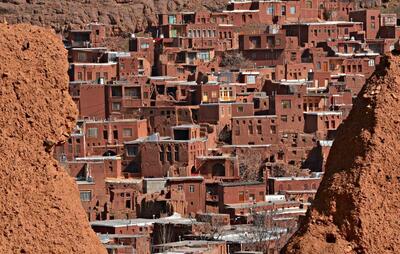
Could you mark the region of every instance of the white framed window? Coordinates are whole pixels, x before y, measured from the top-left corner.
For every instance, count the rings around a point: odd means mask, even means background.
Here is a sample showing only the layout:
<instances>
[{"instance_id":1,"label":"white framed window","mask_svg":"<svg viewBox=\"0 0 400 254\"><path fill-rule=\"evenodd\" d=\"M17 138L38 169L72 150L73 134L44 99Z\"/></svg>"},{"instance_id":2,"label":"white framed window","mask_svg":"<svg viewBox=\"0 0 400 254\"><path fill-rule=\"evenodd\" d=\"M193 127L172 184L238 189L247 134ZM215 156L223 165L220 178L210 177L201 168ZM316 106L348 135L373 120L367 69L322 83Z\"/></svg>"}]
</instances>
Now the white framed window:
<instances>
[{"instance_id":1,"label":"white framed window","mask_svg":"<svg viewBox=\"0 0 400 254\"><path fill-rule=\"evenodd\" d=\"M123 137L132 137L132 128L124 128L123 131Z\"/></svg>"},{"instance_id":2,"label":"white framed window","mask_svg":"<svg viewBox=\"0 0 400 254\"><path fill-rule=\"evenodd\" d=\"M247 76L247 83L250 84L255 84L256 82L256 77L254 75L251 75Z\"/></svg>"},{"instance_id":3,"label":"white framed window","mask_svg":"<svg viewBox=\"0 0 400 254\"><path fill-rule=\"evenodd\" d=\"M194 193L195 191L195 186L194 185L190 185L189 188L189 192Z\"/></svg>"},{"instance_id":4,"label":"white framed window","mask_svg":"<svg viewBox=\"0 0 400 254\"><path fill-rule=\"evenodd\" d=\"M297 7L294 6L290 7L290 14L296 14L296 8Z\"/></svg>"},{"instance_id":5,"label":"white framed window","mask_svg":"<svg viewBox=\"0 0 400 254\"><path fill-rule=\"evenodd\" d=\"M267 14L269 15L273 15L274 11L274 6L269 6L267 9Z\"/></svg>"},{"instance_id":6,"label":"white framed window","mask_svg":"<svg viewBox=\"0 0 400 254\"><path fill-rule=\"evenodd\" d=\"M80 199L81 201L85 201L86 202L91 201L92 197L92 195L91 191L80 191Z\"/></svg>"},{"instance_id":7,"label":"white framed window","mask_svg":"<svg viewBox=\"0 0 400 254\"><path fill-rule=\"evenodd\" d=\"M375 64L375 63L374 59L370 59L368 62L368 66L374 66Z\"/></svg>"},{"instance_id":8,"label":"white framed window","mask_svg":"<svg viewBox=\"0 0 400 254\"><path fill-rule=\"evenodd\" d=\"M115 111L119 111L121 108L121 103L117 102L113 102L112 105L112 110Z\"/></svg>"},{"instance_id":9,"label":"white framed window","mask_svg":"<svg viewBox=\"0 0 400 254\"><path fill-rule=\"evenodd\" d=\"M149 43L141 43L141 47L142 49L146 49L149 48L150 44L149 46Z\"/></svg>"},{"instance_id":10,"label":"white framed window","mask_svg":"<svg viewBox=\"0 0 400 254\"><path fill-rule=\"evenodd\" d=\"M127 146L127 155L130 156L136 156L138 153L138 147L136 146L129 145L131 146Z\"/></svg>"},{"instance_id":11,"label":"white framed window","mask_svg":"<svg viewBox=\"0 0 400 254\"><path fill-rule=\"evenodd\" d=\"M87 134L87 136L93 138L97 138L98 134L98 129L96 128L89 128Z\"/></svg>"}]
</instances>

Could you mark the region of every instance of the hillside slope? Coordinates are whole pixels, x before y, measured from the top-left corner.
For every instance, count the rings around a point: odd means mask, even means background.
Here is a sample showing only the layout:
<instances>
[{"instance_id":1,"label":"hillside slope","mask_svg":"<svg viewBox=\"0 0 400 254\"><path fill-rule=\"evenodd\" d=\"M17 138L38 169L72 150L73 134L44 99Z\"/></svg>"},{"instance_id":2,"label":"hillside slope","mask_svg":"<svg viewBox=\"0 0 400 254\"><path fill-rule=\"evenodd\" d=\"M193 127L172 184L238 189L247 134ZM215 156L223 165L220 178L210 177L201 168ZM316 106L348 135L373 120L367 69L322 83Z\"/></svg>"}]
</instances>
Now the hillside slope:
<instances>
[{"instance_id":1,"label":"hillside slope","mask_svg":"<svg viewBox=\"0 0 400 254\"><path fill-rule=\"evenodd\" d=\"M336 254L352 253L353 254L400 253L400 223L398 216L400 209L399 199L400 173L400 145L399 141L400 125L400 56L393 55L379 67L375 74L367 83L359 95L357 101L345 123L340 127L327 161L327 169L313 204L299 230L291 240L282 253L287 254L329 253Z\"/></svg>"},{"instance_id":2,"label":"hillside slope","mask_svg":"<svg viewBox=\"0 0 400 254\"><path fill-rule=\"evenodd\" d=\"M148 26L157 22L156 13L163 13L173 11L215 10L223 8L229 0L60 0L56 1L52 0L0 0L0 21L6 20L9 23L30 23L34 25L45 26L50 26L58 32L61 32L69 28L80 28L84 25L91 22L99 22L107 24L114 25L116 29L116 33L128 33L141 31L145 30Z\"/></svg>"},{"instance_id":3,"label":"hillside slope","mask_svg":"<svg viewBox=\"0 0 400 254\"><path fill-rule=\"evenodd\" d=\"M52 147L58 142L67 139L69 133L74 126L77 113L76 107L68 93L68 82L66 52L60 39L48 30L24 24L13 26L0 24L0 103L0 183L0 253L47 253L60 254L71 253L102 254L106 252L95 233L92 231L80 202L78 189L74 181L51 155Z\"/></svg>"}]
</instances>

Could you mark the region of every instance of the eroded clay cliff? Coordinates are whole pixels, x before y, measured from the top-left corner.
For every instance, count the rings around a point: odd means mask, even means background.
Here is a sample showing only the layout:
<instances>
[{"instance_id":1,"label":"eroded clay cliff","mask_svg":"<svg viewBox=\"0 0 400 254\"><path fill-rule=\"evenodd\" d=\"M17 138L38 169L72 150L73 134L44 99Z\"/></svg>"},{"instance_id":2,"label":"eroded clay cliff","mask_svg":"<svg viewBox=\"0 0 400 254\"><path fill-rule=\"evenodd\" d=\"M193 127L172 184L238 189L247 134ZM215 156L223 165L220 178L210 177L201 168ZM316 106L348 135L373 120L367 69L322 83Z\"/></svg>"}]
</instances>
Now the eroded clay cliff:
<instances>
[{"instance_id":1,"label":"eroded clay cliff","mask_svg":"<svg viewBox=\"0 0 400 254\"><path fill-rule=\"evenodd\" d=\"M67 72L68 66L66 52L59 38L48 30L28 25L7 26L0 24L0 152L0 253L105 253L97 237L90 228L79 199L79 193L73 181L51 156L50 152L53 145L65 139L75 123L77 111L67 89L68 79Z\"/></svg>"},{"instance_id":2,"label":"eroded clay cliff","mask_svg":"<svg viewBox=\"0 0 400 254\"><path fill-rule=\"evenodd\" d=\"M70 28L81 28L85 25L92 22L100 22L115 27L115 32L118 35L146 30L148 26L157 23L157 18L156 13L164 13L174 11L216 10L224 7L229 0L60 0L56 1L52 0L0 0L0 17L1 21L5 20L10 23L29 23L41 26L50 26L58 32L64 31Z\"/></svg>"},{"instance_id":3,"label":"eroded clay cliff","mask_svg":"<svg viewBox=\"0 0 400 254\"><path fill-rule=\"evenodd\" d=\"M359 95L356 103L344 125L339 128L337 137L331 150L327 163L327 171L323 179L313 204L299 230L281 253L301 253L305 254L314 253L328 253L332 254L361 253L373 254L380 253L400 253L400 222L399 218L400 206L400 99L400 57L392 55L379 67L375 74L367 83Z\"/></svg>"}]
</instances>

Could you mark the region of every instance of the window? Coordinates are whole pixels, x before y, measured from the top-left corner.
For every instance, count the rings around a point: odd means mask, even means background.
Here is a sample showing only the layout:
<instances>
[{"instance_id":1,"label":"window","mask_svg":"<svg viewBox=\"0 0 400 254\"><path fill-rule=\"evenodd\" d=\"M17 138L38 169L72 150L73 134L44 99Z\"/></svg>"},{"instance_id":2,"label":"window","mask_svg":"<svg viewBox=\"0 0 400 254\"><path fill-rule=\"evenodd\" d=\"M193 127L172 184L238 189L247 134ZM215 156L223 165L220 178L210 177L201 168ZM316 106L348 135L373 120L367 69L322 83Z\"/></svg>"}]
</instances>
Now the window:
<instances>
[{"instance_id":1,"label":"window","mask_svg":"<svg viewBox=\"0 0 400 254\"><path fill-rule=\"evenodd\" d=\"M237 112L244 112L244 110L243 106L239 106L237 109Z\"/></svg>"},{"instance_id":2,"label":"window","mask_svg":"<svg viewBox=\"0 0 400 254\"><path fill-rule=\"evenodd\" d=\"M328 129L329 129L329 121L325 121L325 128Z\"/></svg>"},{"instance_id":3,"label":"window","mask_svg":"<svg viewBox=\"0 0 400 254\"><path fill-rule=\"evenodd\" d=\"M285 109L290 109L291 107L291 100L283 100L281 101L282 105L282 108Z\"/></svg>"},{"instance_id":4,"label":"window","mask_svg":"<svg viewBox=\"0 0 400 254\"><path fill-rule=\"evenodd\" d=\"M82 52L78 52L78 62L85 62L86 60L86 54Z\"/></svg>"},{"instance_id":5,"label":"window","mask_svg":"<svg viewBox=\"0 0 400 254\"><path fill-rule=\"evenodd\" d=\"M262 134L262 126L261 125L257 125L256 130L257 130L257 134Z\"/></svg>"},{"instance_id":6,"label":"window","mask_svg":"<svg viewBox=\"0 0 400 254\"><path fill-rule=\"evenodd\" d=\"M141 48L144 49L148 49L150 45L148 44L150 43L145 42L147 43L141 43Z\"/></svg>"},{"instance_id":7,"label":"window","mask_svg":"<svg viewBox=\"0 0 400 254\"><path fill-rule=\"evenodd\" d=\"M130 156L136 156L138 153L138 147L136 146L129 145L131 146L127 146L127 155Z\"/></svg>"},{"instance_id":8,"label":"window","mask_svg":"<svg viewBox=\"0 0 400 254\"><path fill-rule=\"evenodd\" d=\"M112 105L112 110L115 111L119 111L121 108L121 103L117 102L113 102Z\"/></svg>"},{"instance_id":9,"label":"window","mask_svg":"<svg viewBox=\"0 0 400 254\"><path fill-rule=\"evenodd\" d=\"M130 128L124 128L123 131L123 137L132 137L132 129Z\"/></svg>"},{"instance_id":10,"label":"window","mask_svg":"<svg viewBox=\"0 0 400 254\"><path fill-rule=\"evenodd\" d=\"M168 18L168 23L171 24L175 24L176 22L176 16L174 15L169 15Z\"/></svg>"},{"instance_id":11,"label":"window","mask_svg":"<svg viewBox=\"0 0 400 254\"><path fill-rule=\"evenodd\" d=\"M98 129L96 128L89 128L88 131L88 137L93 138L97 138L98 133Z\"/></svg>"},{"instance_id":12,"label":"window","mask_svg":"<svg viewBox=\"0 0 400 254\"><path fill-rule=\"evenodd\" d=\"M274 6L269 6L267 9L267 14L272 15L273 15L274 11Z\"/></svg>"},{"instance_id":13,"label":"window","mask_svg":"<svg viewBox=\"0 0 400 254\"><path fill-rule=\"evenodd\" d=\"M254 75L251 75L247 76L247 83L250 84L255 84L256 82L256 77Z\"/></svg>"},{"instance_id":14,"label":"window","mask_svg":"<svg viewBox=\"0 0 400 254\"><path fill-rule=\"evenodd\" d=\"M249 134L252 135L253 133L253 127L254 126L250 125L248 127Z\"/></svg>"},{"instance_id":15,"label":"window","mask_svg":"<svg viewBox=\"0 0 400 254\"><path fill-rule=\"evenodd\" d=\"M194 185L190 185L189 188L189 192L193 193L194 191L195 193L195 186Z\"/></svg>"},{"instance_id":16,"label":"window","mask_svg":"<svg viewBox=\"0 0 400 254\"><path fill-rule=\"evenodd\" d=\"M131 200L126 200L126 206L125 204L126 208L130 209L131 207Z\"/></svg>"},{"instance_id":17,"label":"window","mask_svg":"<svg viewBox=\"0 0 400 254\"><path fill-rule=\"evenodd\" d=\"M284 16L286 15L286 6L281 6L281 15Z\"/></svg>"},{"instance_id":18,"label":"window","mask_svg":"<svg viewBox=\"0 0 400 254\"><path fill-rule=\"evenodd\" d=\"M245 192L241 191L239 193L239 201L244 201L244 193Z\"/></svg>"},{"instance_id":19,"label":"window","mask_svg":"<svg viewBox=\"0 0 400 254\"><path fill-rule=\"evenodd\" d=\"M177 145L175 145L175 161L179 161L179 146Z\"/></svg>"},{"instance_id":20,"label":"window","mask_svg":"<svg viewBox=\"0 0 400 254\"><path fill-rule=\"evenodd\" d=\"M319 62L317 62L316 67L316 69L320 70L321 68L321 63Z\"/></svg>"},{"instance_id":21,"label":"window","mask_svg":"<svg viewBox=\"0 0 400 254\"><path fill-rule=\"evenodd\" d=\"M240 127L236 127L235 130L235 135L238 136L240 135Z\"/></svg>"},{"instance_id":22,"label":"window","mask_svg":"<svg viewBox=\"0 0 400 254\"><path fill-rule=\"evenodd\" d=\"M287 115L281 115L281 121L283 122L287 122Z\"/></svg>"},{"instance_id":23,"label":"window","mask_svg":"<svg viewBox=\"0 0 400 254\"><path fill-rule=\"evenodd\" d=\"M212 91L211 94L212 99L213 98L217 98L217 92L216 91Z\"/></svg>"},{"instance_id":24,"label":"window","mask_svg":"<svg viewBox=\"0 0 400 254\"><path fill-rule=\"evenodd\" d=\"M77 77L78 75L77 79L80 81L83 80L82 72L78 72L78 73Z\"/></svg>"},{"instance_id":25,"label":"window","mask_svg":"<svg viewBox=\"0 0 400 254\"><path fill-rule=\"evenodd\" d=\"M178 191L184 190L183 189L183 185L178 185Z\"/></svg>"},{"instance_id":26,"label":"window","mask_svg":"<svg viewBox=\"0 0 400 254\"><path fill-rule=\"evenodd\" d=\"M270 130L271 134L276 134L276 126L275 125L271 125L270 129L271 128Z\"/></svg>"},{"instance_id":27,"label":"window","mask_svg":"<svg viewBox=\"0 0 400 254\"><path fill-rule=\"evenodd\" d=\"M296 52L292 52L291 51L290 60L295 61L296 60L296 56L297 56Z\"/></svg>"},{"instance_id":28,"label":"window","mask_svg":"<svg viewBox=\"0 0 400 254\"><path fill-rule=\"evenodd\" d=\"M199 52L198 54L198 58L204 61L209 61L210 59L210 53L208 52Z\"/></svg>"},{"instance_id":29,"label":"window","mask_svg":"<svg viewBox=\"0 0 400 254\"><path fill-rule=\"evenodd\" d=\"M370 59L368 62L368 66L374 66L375 64L374 59Z\"/></svg>"},{"instance_id":30,"label":"window","mask_svg":"<svg viewBox=\"0 0 400 254\"><path fill-rule=\"evenodd\" d=\"M139 98L140 96L140 87L126 87L125 90L125 95L126 97Z\"/></svg>"},{"instance_id":31,"label":"window","mask_svg":"<svg viewBox=\"0 0 400 254\"><path fill-rule=\"evenodd\" d=\"M80 197L81 201L91 201L92 197L91 195L91 191L80 191Z\"/></svg>"},{"instance_id":32,"label":"window","mask_svg":"<svg viewBox=\"0 0 400 254\"><path fill-rule=\"evenodd\" d=\"M291 8L290 6L290 14L296 14L296 7L292 6Z\"/></svg>"}]
</instances>

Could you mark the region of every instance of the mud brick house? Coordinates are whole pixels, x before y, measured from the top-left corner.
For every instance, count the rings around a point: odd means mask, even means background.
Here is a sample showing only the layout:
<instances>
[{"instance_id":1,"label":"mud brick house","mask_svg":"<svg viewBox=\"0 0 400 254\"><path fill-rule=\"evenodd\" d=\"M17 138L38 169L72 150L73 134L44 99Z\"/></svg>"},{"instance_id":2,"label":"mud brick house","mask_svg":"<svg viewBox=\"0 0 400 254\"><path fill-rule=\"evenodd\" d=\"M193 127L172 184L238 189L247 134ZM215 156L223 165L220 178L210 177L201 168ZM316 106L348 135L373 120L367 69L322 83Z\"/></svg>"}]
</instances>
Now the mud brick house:
<instances>
[{"instance_id":1,"label":"mud brick house","mask_svg":"<svg viewBox=\"0 0 400 254\"><path fill-rule=\"evenodd\" d=\"M127 155L139 163L142 176L149 177L182 176L190 176L191 172L195 171L196 156L203 156L207 154L206 142L207 142L206 138L200 137L200 131L199 126L191 125L174 127L174 138L162 137L156 136L148 138L140 139L130 142L125 143Z\"/></svg>"},{"instance_id":2,"label":"mud brick house","mask_svg":"<svg viewBox=\"0 0 400 254\"><path fill-rule=\"evenodd\" d=\"M200 222L203 222L208 223L212 226L223 227L221 226L229 225L230 223L230 218L228 214L210 213L197 213L196 216L196 220Z\"/></svg>"},{"instance_id":3,"label":"mud brick house","mask_svg":"<svg viewBox=\"0 0 400 254\"><path fill-rule=\"evenodd\" d=\"M167 177L167 186L173 191L182 191L184 194L184 199L186 202L186 207L184 215L188 215L192 217L198 212L205 212L205 203L206 195L204 178L201 176L186 176L184 177Z\"/></svg>"},{"instance_id":4,"label":"mud brick house","mask_svg":"<svg viewBox=\"0 0 400 254\"><path fill-rule=\"evenodd\" d=\"M328 111L321 111L317 112L305 112L304 115L305 120L304 131L307 133L315 133L319 139L333 139L334 136L338 127L342 122L342 112Z\"/></svg>"},{"instance_id":5,"label":"mud brick house","mask_svg":"<svg viewBox=\"0 0 400 254\"><path fill-rule=\"evenodd\" d=\"M87 155L118 154L123 153L123 142L134 140L148 135L147 128L147 120L127 119L121 119L119 120L97 121L88 120L84 122L84 126L86 150Z\"/></svg>"},{"instance_id":6,"label":"mud brick house","mask_svg":"<svg viewBox=\"0 0 400 254\"><path fill-rule=\"evenodd\" d=\"M283 65L289 62L292 63L300 63L300 53L298 43L298 39L295 37L287 37L284 30L280 30L278 33L244 34L239 36L239 49L245 57L252 61L256 66L268 66Z\"/></svg>"},{"instance_id":7,"label":"mud brick house","mask_svg":"<svg viewBox=\"0 0 400 254\"><path fill-rule=\"evenodd\" d=\"M107 61L107 53L108 49L105 47L99 47L95 48L71 48L68 52L68 56L69 62L86 63L96 63L103 62Z\"/></svg>"},{"instance_id":8,"label":"mud brick house","mask_svg":"<svg viewBox=\"0 0 400 254\"><path fill-rule=\"evenodd\" d=\"M73 48L86 48L103 46L104 41L106 37L106 27L104 24L96 23L92 23L87 26L87 29L83 30L70 30L66 39L66 45Z\"/></svg>"},{"instance_id":9,"label":"mud brick house","mask_svg":"<svg viewBox=\"0 0 400 254\"><path fill-rule=\"evenodd\" d=\"M105 86L91 81L71 81L69 84L69 92L73 99L76 104L79 111L79 117L83 119L88 118L101 120L102 119L106 119L106 103Z\"/></svg>"},{"instance_id":10,"label":"mud brick house","mask_svg":"<svg viewBox=\"0 0 400 254\"><path fill-rule=\"evenodd\" d=\"M106 96L106 112L107 118L125 118L132 117L136 116L134 112L139 107L144 106L150 106L151 103L150 98L151 87L146 83L147 78L143 77L137 77L128 81L115 81L111 82L105 86Z\"/></svg>"},{"instance_id":11,"label":"mud brick house","mask_svg":"<svg viewBox=\"0 0 400 254\"><path fill-rule=\"evenodd\" d=\"M227 247L225 241L217 241L195 240L185 240L187 241L172 242L153 246L153 253L194 253L215 254L223 254L227 253Z\"/></svg>"},{"instance_id":12,"label":"mud brick house","mask_svg":"<svg viewBox=\"0 0 400 254\"><path fill-rule=\"evenodd\" d=\"M174 224L184 224L191 225L196 224L194 219L180 217L182 216L178 214L175 214L172 216L156 219L145 219L141 218L135 219L119 219L103 221L94 221L90 223L92 228L96 233L107 234L129 234L150 235L153 231L153 227L156 222L160 223L164 222Z\"/></svg>"},{"instance_id":13,"label":"mud brick house","mask_svg":"<svg viewBox=\"0 0 400 254\"><path fill-rule=\"evenodd\" d=\"M123 154L123 142L137 139L148 135L147 124L147 120L127 119L123 119L119 120L80 120L70 138L63 144L57 147L55 154L56 158L63 160L71 160L76 157L111 155Z\"/></svg>"},{"instance_id":14,"label":"mud brick house","mask_svg":"<svg viewBox=\"0 0 400 254\"><path fill-rule=\"evenodd\" d=\"M138 235L132 234L101 234L99 237L104 246L109 253L118 254L129 254L134 252L138 254L151 254L151 240L149 236L137 234Z\"/></svg>"},{"instance_id":15,"label":"mud brick house","mask_svg":"<svg viewBox=\"0 0 400 254\"><path fill-rule=\"evenodd\" d=\"M347 0L343 1L327 0L329 1L324 1L323 16L325 19L330 20L336 20L345 21L349 20L349 13L354 10L356 9L355 3Z\"/></svg>"},{"instance_id":16,"label":"mud brick house","mask_svg":"<svg viewBox=\"0 0 400 254\"><path fill-rule=\"evenodd\" d=\"M121 157L105 157L99 156L97 157L86 157L76 158L75 160L69 161L64 166L69 174L76 179L82 204L87 213L89 220L100 220L109 218L109 206L108 208L109 197L106 186L105 178L116 178L121 177Z\"/></svg>"},{"instance_id":17,"label":"mud brick house","mask_svg":"<svg viewBox=\"0 0 400 254\"><path fill-rule=\"evenodd\" d=\"M258 182L225 182L218 185L218 193L219 207L220 213L224 213L226 205L231 204L245 203L249 203L265 201L265 195L266 191L265 184Z\"/></svg>"},{"instance_id":18,"label":"mud brick house","mask_svg":"<svg viewBox=\"0 0 400 254\"><path fill-rule=\"evenodd\" d=\"M267 188L269 194L284 194L287 200L290 200L304 202L309 202L313 200L322 178L321 174L315 174L308 177L269 177L267 181Z\"/></svg>"},{"instance_id":19,"label":"mud brick house","mask_svg":"<svg viewBox=\"0 0 400 254\"><path fill-rule=\"evenodd\" d=\"M196 173L202 176L206 179L224 179L235 180L239 179L239 171L238 158L234 156L230 155L210 155L206 156L196 156L196 169L195 173Z\"/></svg>"},{"instance_id":20,"label":"mud brick house","mask_svg":"<svg viewBox=\"0 0 400 254\"><path fill-rule=\"evenodd\" d=\"M270 107L269 114L276 115L277 117L277 124L281 132L285 132L302 131L304 126L303 109L303 96L306 92L307 87L309 82L298 80L288 81L275 82L267 81L265 87L266 92L270 97Z\"/></svg>"},{"instance_id":21,"label":"mud brick house","mask_svg":"<svg viewBox=\"0 0 400 254\"><path fill-rule=\"evenodd\" d=\"M137 117L144 119L148 119L150 133L158 133L162 136L173 136L173 131L172 127L180 125L188 125L195 124L198 117L198 111L199 105L192 106L175 105L171 106L156 106L144 107L136 108L137 112L136 113Z\"/></svg>"},{"instance_id":22,"label":"mud brick house","mask_svg":"<svg viewBox=\"0 0 400 254\"><path fill-rule=\"evenodd\" d=\"M105 80L112 80L117 78L117 63L113 62L97 63L80 63L72 63L70 67L73 74L71 80L74 81L96 81L94 82L104 83Z\"/></svg>"},{"instance_id":23,"label":"mud brick house","mask_svg":"<svg viewBox=\"0 0 400 254\"><path fill-rule=\"evenodd\" d=\"M199 123L207 123L214 124L218 126L218 132L220 131L226 126L230 127L231 125L232 109L231 104L227 103L209 103L207 104L200 104L199 109L199 117L198 119Z\"/></svg>"},{"instance_id":24,"label":"mud brick house","mask_svg":"<svg viewBox=\"0 0 400 254\"><path fill-rule=\"evenodd\" d=\"M134 178L126 178L119 177L115 178L106 178L105 180L107 193L109 196L109 219L119 219L136 218L138 213L137 209L139 208L140 204L138 203L140 194L142 190L142 179Z\"/></svg>"},{"instance_id":25,"label":"mud brick house","mask_svg":"<svg viewBox=\"0 0 400 254\"><path fill-rule=\"evenodd\" d=\"M262 115L258 116L232 117L232 145L247 145L274 144L278 143L278 136L279 130L277 127L277 117L273 115L263 116Z\"/></svg>"},{"instance_id":26,"label":"mud brick house","mask_svg":"<svg viewBox=\"0 0 400 254\"><path fill-rule=\"evenodd\" d=\"M359 10L350 12L349 15L350 20L363 23L363 25L365 33L365 38L368 39L374 39L378 37L379 32L381 24L380 15L380 10L376 9L377 10L370 9L368 10Z\"/></svg>"},{"instance_id":27,"label":"mud brick house","mask_svg":"<svg viewBox=\"0 0 400 254\"><path fill-rule=\"evenodd\" d=\"M330 39L350 38L353 34L355 35L359 32L363 31L363 22L339 21L325 21L323 22L312 22L308 23L288 24L283 25L282 28L286 30L286 36L296 36L299 40L299 44L300 46L308 44L311 46L316 46L320 42L324 42Z\"/></svg>"},{"instance_id":28,"label":"mud brick house","mask_svg":"<svg viewBox=\"0 0 400 254\"><path fill-rule=\"evenodd\" d=\"M155 41L153 38L149 37L138 37L134 36L129 39L129 50L133 56L145 58L150 64L152 67L154 64L154 59Z\"/></svg>"}]
</instances>

